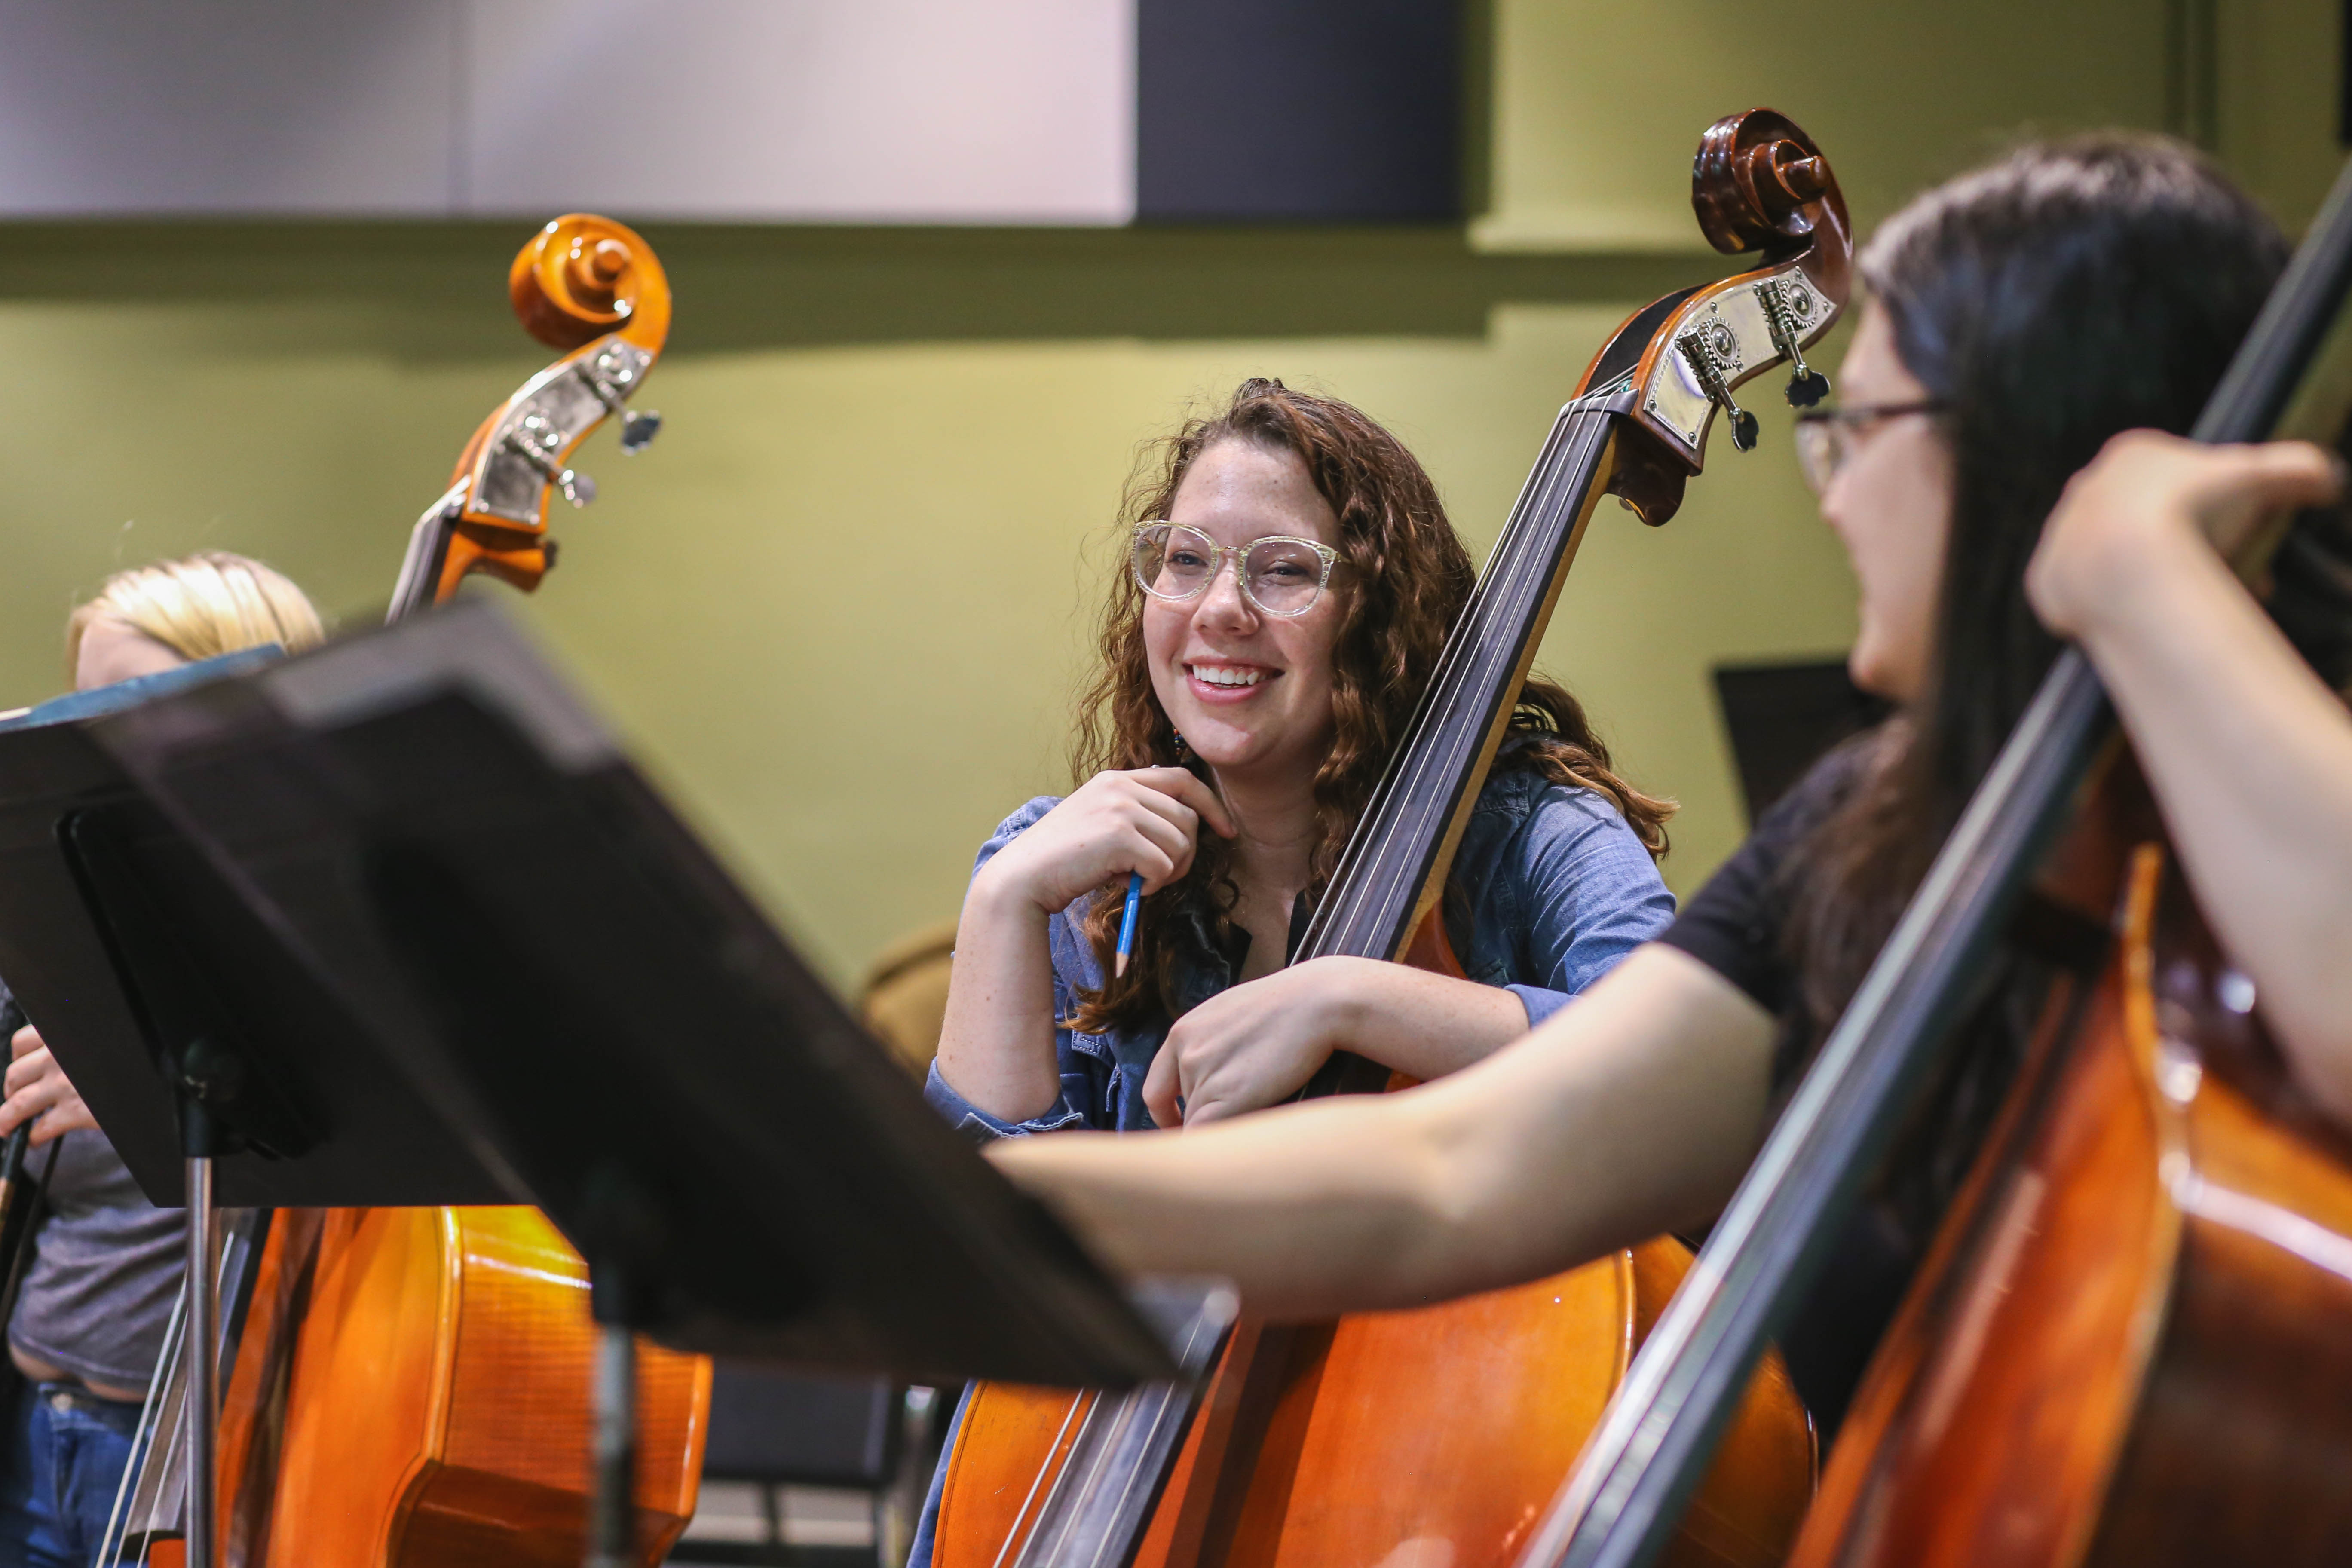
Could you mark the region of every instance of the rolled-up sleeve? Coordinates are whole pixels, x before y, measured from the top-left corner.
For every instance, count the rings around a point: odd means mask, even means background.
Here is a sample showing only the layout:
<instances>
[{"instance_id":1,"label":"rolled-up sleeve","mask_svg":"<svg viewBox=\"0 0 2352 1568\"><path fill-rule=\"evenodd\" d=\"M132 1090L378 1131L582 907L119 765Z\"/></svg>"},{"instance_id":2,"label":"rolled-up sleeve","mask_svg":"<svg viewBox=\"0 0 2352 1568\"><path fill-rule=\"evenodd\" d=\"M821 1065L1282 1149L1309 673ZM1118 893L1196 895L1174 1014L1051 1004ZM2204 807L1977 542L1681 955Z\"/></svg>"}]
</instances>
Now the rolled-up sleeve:
<instances>
[{"instance_id":1,"label":"rolled-up sleeve","mask_svg":"<svg viewBox=\"0 0 2352 1568\"><path fill-rule=\"evenodd\" d=\"M1084 1110L1071 1102L1066 1085L1064 1095L1055 1107L1039 1116L1020 1121L1010 1121L992 1115L968 1101L947 1082L934 1060L924 1086L924 1098L956 1130L979 1142L1084 1126L1087 1124Z\"/></svg>"},{"instance_id":2,"label":"rolled-up sleeve","mask_svg":"<svg viewBox=\"0 0 2352 1568\"><path fill-rule=\"evenodd\" d=\"M1095 1037L1076 1035L1061 1022L1074 1015L1077 1003L1069 977L1076 973L1093 984L1092 963L1076 931L1087 901L1082 899L1049 921L1048 936L1053 963L1052 995L1055 1058L1062 1091L1056 1102L1035 1117L1015 1121L994 1116L969 1101L943 1076L935 1058L923 1086L926 1100L955 1129L980 1142L1080 1127L1107 1125L1114 1068L1108 1047ZM1001 823L975 856L974 876L1003 848L1058 804L1057 797L1042 796L1033 799Z\"/></svg>"},{"instance_id":3,"label":"rolled-up sleeve","mask_svg":"<svg viewBox=\"0 0 2352 1568\"><path fill-rule=\"evenodd\" d=\"M1676 906L1645 847L1610 804L1591 792L1554 785L1546 791L1506 852L1524 926L1525 972L1540 982L1509 986L1524 1001L1531 1026L1540 1024L1640 945L1671 925Z\"/></svg>"},{"instance_id":4,"label":"rolled-up sleeve","mask_svg":"<svg viewBox=\"0 0 2352 1568\"><path fill-rule=\"evenodd\" d=\"M1520 984L1512 984L1504 987L1517 996L1522 1002L1530 1029L1539 1026L1573 998L1570 993Z\"/></svg>"}]
</instances>

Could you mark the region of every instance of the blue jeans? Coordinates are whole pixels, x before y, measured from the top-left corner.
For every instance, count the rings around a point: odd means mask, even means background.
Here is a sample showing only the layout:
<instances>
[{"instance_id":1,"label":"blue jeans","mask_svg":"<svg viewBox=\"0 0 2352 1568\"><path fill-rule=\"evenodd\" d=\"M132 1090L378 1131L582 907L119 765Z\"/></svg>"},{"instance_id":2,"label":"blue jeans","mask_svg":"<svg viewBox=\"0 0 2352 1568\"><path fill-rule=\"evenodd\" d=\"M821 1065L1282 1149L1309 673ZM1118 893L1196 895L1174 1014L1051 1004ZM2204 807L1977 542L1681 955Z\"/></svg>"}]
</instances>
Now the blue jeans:
<instances>
[{"instance_id":1,"label":"blue jeans","mask_svg":"<svg viewBox=\"0 0 2352 1568\"><path fill-rule=\"evenodd\" d=\"M0 1568L86 1568L100 1546L129 1457L140 1406L96 1396L79 1385L19 1381L5 1457L0 1457Z\"/></svg>"}]
</instances>

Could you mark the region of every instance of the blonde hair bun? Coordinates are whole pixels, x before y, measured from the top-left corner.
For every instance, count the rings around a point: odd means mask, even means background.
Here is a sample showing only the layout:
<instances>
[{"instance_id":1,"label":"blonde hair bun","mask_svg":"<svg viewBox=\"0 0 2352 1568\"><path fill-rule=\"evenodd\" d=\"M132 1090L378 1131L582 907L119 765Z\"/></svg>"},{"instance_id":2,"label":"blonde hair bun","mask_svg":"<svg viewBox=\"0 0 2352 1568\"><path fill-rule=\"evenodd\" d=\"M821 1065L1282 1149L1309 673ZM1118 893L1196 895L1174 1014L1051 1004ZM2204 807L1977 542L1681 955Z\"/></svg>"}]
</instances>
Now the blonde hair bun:
<instances>
[{"instance_id":1,"label":"blonde hair bun","mask_svg":"<svg viewBox=\"0 0 2352 1568\"><path fill-rule=\"evenodd\" d=\"M85 632L98 617L112 617L192 661L276 642L295 654L320 646L326 638L322 621L306 595L287 577L257 561L225 552L201 552L188 556L126 570L109 577L98 595L74 610L68 626L66 657L68 676L76 669Z\"/></svg>"}]
</instances>

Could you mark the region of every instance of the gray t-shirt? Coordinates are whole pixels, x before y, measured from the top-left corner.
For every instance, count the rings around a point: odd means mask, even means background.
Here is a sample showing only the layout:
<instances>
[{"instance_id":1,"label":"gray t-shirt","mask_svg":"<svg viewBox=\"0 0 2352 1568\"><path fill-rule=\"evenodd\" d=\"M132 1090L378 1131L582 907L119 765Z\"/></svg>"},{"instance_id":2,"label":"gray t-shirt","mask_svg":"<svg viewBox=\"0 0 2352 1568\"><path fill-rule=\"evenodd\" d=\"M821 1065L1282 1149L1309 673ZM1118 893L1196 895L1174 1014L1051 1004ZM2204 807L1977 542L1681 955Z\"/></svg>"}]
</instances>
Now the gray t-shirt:
<instances>
[{"instance_id":1,"label":"gray t-shirt","mask_svg":"<svg viewBox=\"0 0 2352 1568\"><path fill-rule=\"evenodd\" d=\"M184 1215L182 1209L158 1209L145 1199L102 1131L79 1129L45 1149L27 1152L26 1171L37 1175L47 1170L47 1185L33 1252L8 1327L8 1342L27 1354L85 1381L123 1389L143 1389L152 1378L184 1268ZM5 982L0 982L0 1012L12 999ZM6 1059L8 1041L0 1039L0 1060Z\"/></svg>"},{"instance_id":2,"label":"gray t-shirt","mask_svg":"<svg viewBox=\"0 0 2352 1568\"><path fill-rule=\"evenodd\" d=\"M35 1257L26 1274L7 1331L12 1345L82 1380L125 1389L143 1389L151 1379L184 1268L185 1211L158 1208L146 1200L102 1131L80 1129L64 1135L48 1184L45 1215L35 1236ZM33 1151L26 1163L37 1173L47 1161L47 1151Z\"/></svg>"}]
</instances>

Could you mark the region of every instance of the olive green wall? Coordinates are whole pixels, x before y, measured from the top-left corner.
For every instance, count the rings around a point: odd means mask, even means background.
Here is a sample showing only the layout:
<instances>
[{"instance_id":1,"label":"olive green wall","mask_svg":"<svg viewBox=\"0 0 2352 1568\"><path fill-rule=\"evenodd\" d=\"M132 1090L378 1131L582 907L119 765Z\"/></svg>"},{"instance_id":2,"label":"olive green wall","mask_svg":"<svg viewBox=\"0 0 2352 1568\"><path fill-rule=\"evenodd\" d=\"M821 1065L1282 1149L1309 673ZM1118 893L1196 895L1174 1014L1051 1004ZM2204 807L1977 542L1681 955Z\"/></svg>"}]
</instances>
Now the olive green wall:
<instances>
[{"instance_id":1,"label":"olive green wall","mask_svg":"<svg viewBox=\"0 0 2352 1568\"><path fill-rule=\"evenodd\" d=\"M1466 232L649 229L677 288L677 334L646 397L670 423L649 454L625 461L604 435L583 456L604 498L560 524L563 567L521 611L831 974L846 983L892 937L953 914L972 846L1019 799L1066 784L1062 745L1113 510L1139 440L1255 373L1357 400L1415 447L1482 553L1558 405L1600 339L1633 305L1727 265L1694 245L1684 171L1699 127L1725 110L1775 102L1824 142L1865 226L1914 189L2028 130L2179 121L2184 58L2210 96L2222 148L2291 220L2307 216L2332 167L2332 6L2198 7L2188 0L1916 6L1839 0L1778 15L1701 0L1609 6L1502 0L1476 20L1496 51L1479 80L1496 132L1480 163L1487 210ZM55 690L63 614L113 567L206 546L257 552L301 580L350 628L379 615L409 527L476 421L543 360L503 312L502 269L527 225L0 225L0 706ZM1759 384L1769 435L1756 455L1719 450L1680 518L1655 532L1603 509L1540 660L1583 694L1636 780L1684 801L1670 879L1687 891L1744 828L1706 676L1716 662L1832 653L1851 633L1851 585L1795 475L1776 400Z\"/></svg>"}]
</instances>

